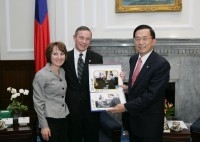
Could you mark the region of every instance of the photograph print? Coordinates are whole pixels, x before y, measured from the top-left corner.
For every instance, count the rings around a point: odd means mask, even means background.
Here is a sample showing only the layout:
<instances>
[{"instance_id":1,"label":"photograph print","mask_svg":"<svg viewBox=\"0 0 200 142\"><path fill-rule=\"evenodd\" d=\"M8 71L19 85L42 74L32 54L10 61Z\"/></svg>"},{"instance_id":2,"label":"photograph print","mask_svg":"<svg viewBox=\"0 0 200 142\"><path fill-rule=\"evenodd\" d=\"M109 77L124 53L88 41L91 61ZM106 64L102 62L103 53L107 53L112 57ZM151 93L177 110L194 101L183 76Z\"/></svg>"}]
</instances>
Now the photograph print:
<instances>
[{"instance_id":1,"label":"photograph print","mask_svg":"<svg viewBox=\"0 0 200 142\"><path fill-rule=\"evenodd\" d=\"M120 85L124 84L123 83L121 77L120 79L121 65L96 65L92 64L90 65L89 65L90 89L91 92L105 92L109 91L118 90Z\"/></svg>"},{"instance_id":2,"label":"photograph print","mask_svg":"<svg viewBox=\"0 0 200 142\"><path fill-rule=\"evenodd\" d=\"M104 111L110 108L115 106L120 103L124 103L126 102L124 94L124 93L121 89L121 91L105 93L104 92L98 93L91 93L90 97L91 103L91 111Z\"/></svg>"}]
</instances>

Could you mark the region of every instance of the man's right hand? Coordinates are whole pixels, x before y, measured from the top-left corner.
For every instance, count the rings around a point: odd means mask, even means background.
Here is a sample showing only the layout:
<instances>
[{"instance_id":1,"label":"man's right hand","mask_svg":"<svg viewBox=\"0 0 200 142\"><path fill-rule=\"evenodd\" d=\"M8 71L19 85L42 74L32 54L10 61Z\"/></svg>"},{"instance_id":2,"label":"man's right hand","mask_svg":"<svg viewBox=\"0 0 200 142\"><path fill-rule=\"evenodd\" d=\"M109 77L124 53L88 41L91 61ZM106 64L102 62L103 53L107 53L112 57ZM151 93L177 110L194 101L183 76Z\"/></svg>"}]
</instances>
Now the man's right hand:
<instances>
[{"instance_id":1,"label":"man's right hand","mask_svg":"<svg viewBox=\"0 0 200 142\"><path fill-rule=\"evenodd\" d=\"M121 88L122 86L124 93L126 93L128 92L128 86L126 85L120 85Z\"/></svg>"}]
</instances>

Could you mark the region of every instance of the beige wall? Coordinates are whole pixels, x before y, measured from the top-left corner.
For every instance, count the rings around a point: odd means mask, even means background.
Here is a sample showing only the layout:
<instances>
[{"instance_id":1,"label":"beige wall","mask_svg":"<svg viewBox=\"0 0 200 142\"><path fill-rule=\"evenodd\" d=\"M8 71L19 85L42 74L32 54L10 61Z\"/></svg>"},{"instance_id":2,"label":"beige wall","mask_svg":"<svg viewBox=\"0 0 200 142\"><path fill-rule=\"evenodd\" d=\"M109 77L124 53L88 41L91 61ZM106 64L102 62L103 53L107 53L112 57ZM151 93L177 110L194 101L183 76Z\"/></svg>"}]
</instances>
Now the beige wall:
<instances>
[{"instance_id":1,"label":"beige wall","mask_svg":"<svg viewBox=\"0 0 200 142\"><path fill-rule=\"evenodd\" d=\"M200 10L198 7L200 4L200 0L182 0L183 6L181 12L164 12L142 13L115 13L115 0L82 0L78 3L74 0L48 0L48 6L50 23L51 41L60 40L65 42L69 50L73 48L74 44L72 38L74 31L78 26L83 25L90 27L93 32L93 38L131 38L133 29L140 24L150 24L155 30L158 38L200 38L200 22L198 14ZM35 0L0 0L0 60L33 60L33 29Z\"/></svg>"}]
</instances>

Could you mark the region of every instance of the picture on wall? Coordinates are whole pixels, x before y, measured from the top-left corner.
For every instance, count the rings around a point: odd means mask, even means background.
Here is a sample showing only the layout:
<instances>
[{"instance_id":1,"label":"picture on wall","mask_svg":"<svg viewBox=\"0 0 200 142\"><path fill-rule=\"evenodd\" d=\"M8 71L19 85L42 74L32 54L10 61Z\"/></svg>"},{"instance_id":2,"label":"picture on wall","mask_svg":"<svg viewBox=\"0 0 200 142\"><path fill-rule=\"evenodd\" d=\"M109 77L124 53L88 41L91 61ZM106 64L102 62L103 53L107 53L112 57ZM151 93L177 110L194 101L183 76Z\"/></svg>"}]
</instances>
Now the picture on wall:
<instances>
[{"instance_id":1,"label":"picture on wall","mask_svg":"<svg viewBox=\"0 0 200 142\"><path fill-rule=\"evenodd\" d=\"M174 12L181 11L182 9L182 0L116 0L115 3L115 11L116 13L135 12L165 12L169 11Z\"/></svg>"}]
</instances>

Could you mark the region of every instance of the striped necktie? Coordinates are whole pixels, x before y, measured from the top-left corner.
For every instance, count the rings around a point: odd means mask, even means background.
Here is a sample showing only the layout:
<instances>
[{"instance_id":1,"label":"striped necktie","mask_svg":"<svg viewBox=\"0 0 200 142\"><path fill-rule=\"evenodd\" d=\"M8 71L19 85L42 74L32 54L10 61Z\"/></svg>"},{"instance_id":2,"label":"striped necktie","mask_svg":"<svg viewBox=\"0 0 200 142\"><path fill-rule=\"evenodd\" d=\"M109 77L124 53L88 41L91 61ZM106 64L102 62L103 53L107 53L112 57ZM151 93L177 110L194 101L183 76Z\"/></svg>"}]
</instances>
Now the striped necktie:
<instances>
[{"instance_id":1,"label":"striped necktie","mask_svg":"<svg viewBox=\"0 0 200 142\"><path fill-rule=\"evenodd\" d=\"M77 69L78 73L78 80L81 85L81 80L83 68L84 66L84 62L82 58L83 54L81 54L83 53L79 54L78 63Z\"/></svg>"}]
</instances>

